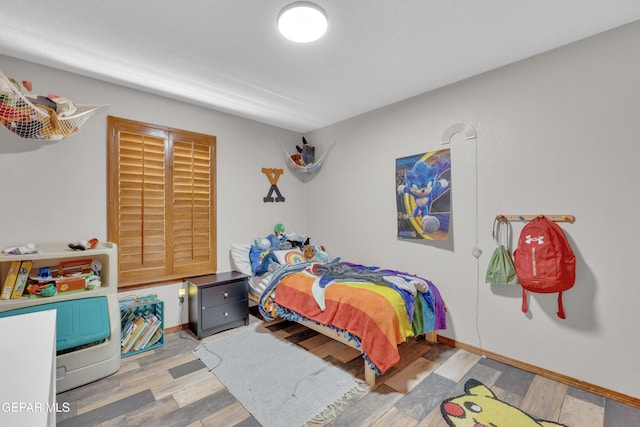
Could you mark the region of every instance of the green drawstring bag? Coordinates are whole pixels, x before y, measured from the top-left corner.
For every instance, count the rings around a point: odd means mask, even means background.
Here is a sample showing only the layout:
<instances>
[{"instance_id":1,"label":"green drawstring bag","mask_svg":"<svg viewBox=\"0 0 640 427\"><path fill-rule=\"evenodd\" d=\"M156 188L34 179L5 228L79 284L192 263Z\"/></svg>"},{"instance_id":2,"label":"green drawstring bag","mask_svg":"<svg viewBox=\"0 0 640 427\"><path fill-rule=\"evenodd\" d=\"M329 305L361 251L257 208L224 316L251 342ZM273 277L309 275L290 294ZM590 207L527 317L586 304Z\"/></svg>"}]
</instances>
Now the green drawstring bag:
<instances>
[{"instance_id":1,"label":"green drawstring bag","mask_svg":"<svg viewBox=\"0 0 640 427\"><path fill-rule=\"evenodd\" d=\"M506 285L517 285L518 283L516 271L512 260L507 250L504 245L500 245L495 250L490 260L486 275L486 283Z\"/></svg>"},{"instance_id":2,"label":"green drawstring bag","mask_svg":"<svg viewBox=\"0 0 640 427\"><path fill-rule=\"evenodd\" d=\"M494 229L493 236L498 246L494 251L491 257L486 274L485 282L490 284L511 285L518 285L517 273L508 249L507 248L510 241L509 225L505 217L499 216L494 222ZM504 243L502 241L503 237Z\"/></svg>"}]
</instances>

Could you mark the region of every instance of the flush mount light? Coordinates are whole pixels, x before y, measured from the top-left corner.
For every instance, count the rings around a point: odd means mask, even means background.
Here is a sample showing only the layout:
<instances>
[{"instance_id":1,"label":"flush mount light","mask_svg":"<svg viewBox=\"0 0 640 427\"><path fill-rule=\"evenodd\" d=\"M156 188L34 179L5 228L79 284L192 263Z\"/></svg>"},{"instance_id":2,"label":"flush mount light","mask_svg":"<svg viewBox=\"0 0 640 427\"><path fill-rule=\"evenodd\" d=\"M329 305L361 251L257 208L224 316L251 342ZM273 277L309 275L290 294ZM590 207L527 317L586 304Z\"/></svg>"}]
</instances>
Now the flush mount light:
<instances>
[{"instance_id":1,"label":"flush mount light","mask_svg":"<svg viewBox=\"0 0 640 427\"><path fill-rule=\"evenodd\" d=\"M283 36L292 41L300 43L306 43L314 41L318 39L324 35L328 26L328 21L326 13L322 8L314 3L306 1L296 1L285 6L278 15L277 20L278 29Z\"/></svg>"}]
</instances>

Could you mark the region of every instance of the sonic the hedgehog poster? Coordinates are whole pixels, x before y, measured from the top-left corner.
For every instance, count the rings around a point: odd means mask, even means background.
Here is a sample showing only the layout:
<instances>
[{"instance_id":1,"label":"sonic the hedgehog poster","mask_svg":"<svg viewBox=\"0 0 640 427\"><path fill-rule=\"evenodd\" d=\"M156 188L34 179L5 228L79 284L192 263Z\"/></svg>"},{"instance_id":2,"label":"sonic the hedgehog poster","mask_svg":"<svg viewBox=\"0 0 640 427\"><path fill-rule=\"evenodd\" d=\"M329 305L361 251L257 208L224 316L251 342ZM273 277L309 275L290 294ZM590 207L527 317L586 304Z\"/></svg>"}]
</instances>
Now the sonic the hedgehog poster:
<instances>
[{"instance_id":1,"label":"sonic the hedgehog poster","mask_svg":"<svg viewBox=\"0 0 640 427\"><path fill-rule=\"evenodd\" d=\"M444 149L396 159L396 186L398 238L413 240L448 240L451 211L451 162L450 149Z\"/></svg>"}]
</instances>

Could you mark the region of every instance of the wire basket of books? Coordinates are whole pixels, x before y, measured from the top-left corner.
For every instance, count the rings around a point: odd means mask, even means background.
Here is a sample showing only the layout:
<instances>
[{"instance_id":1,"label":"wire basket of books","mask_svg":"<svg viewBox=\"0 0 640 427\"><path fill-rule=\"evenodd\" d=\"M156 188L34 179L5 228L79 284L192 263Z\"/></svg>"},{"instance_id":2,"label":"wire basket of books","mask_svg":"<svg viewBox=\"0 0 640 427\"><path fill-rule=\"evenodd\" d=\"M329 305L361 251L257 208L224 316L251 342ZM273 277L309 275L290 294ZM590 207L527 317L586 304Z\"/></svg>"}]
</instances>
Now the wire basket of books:
<instances>
[{"instance_id":1,"label":"wire basket of books","mask_svg":"<svg viewBox=\"0 0 640 427\"><path fill-rule=\"evenodd\" d=\"M163 313L164 309L164 304L162 300L157 300L155 295L150 295L143 297L133 297L120 299L121 330L121 357L127 357L145 351L162 346L164 341Z\"/></svg>"},{"instance_id":2,"label":"wire basket of books","mask_svg":"<svg viewBox=\"0 0 640 427\"><path fill-rule=\"evenodd\" d=\"M75 134L79 132L84 122L94 114L103 105L78 105L66 98L52 94L45 96L32 95L23 93L22 88L30 92L32 83L25 81L20 84L14 79L9 78L0 71L0 124L13 133L23 138L28 139L51 141L57 141Z\"/></svg>"}]
</instances>

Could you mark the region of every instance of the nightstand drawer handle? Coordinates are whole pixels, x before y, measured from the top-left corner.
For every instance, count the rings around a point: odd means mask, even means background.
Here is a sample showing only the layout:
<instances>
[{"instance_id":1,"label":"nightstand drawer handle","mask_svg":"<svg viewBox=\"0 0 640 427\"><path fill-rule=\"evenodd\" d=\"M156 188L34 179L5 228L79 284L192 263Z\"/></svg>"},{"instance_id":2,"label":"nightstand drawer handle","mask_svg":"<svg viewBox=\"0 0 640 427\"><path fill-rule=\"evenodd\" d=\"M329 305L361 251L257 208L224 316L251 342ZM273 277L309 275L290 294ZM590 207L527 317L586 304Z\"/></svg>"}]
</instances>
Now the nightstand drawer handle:
<instances>
[{"instance_id":1,"label":"nightstand drawer handle","mask_svg":"<svg viewBox=\"0 0 640 427\"><path fill-rule=\"evenodd\" d=\"M225 291L223 295L225 299L228 298L229 294L229 293Z\"/></svg>"}]
</instances>

